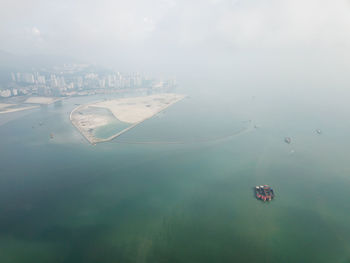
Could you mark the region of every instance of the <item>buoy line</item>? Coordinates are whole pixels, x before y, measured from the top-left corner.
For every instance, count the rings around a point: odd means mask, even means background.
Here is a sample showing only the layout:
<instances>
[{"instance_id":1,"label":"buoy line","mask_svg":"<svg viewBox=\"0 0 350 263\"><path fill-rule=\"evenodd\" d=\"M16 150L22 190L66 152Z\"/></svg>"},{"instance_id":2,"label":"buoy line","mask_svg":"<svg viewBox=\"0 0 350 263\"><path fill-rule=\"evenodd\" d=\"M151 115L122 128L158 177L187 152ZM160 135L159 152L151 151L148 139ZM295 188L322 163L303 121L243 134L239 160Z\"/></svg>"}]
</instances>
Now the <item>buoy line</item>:
<instances>
[{"instance_id":1,"label":"buoy line","mask_svg":"<svg viewBox=\"0 0 350 263\"><path fill-rule=\"evenodd\" d=\"M111 142L121 144L189 144L204 143L217 141L227 139L231 137L235 137L246 133L250 131L252 131L252 127L246 127L236 132L228 135L217 137L211 138L207 138L195 140L191 140L185 141L181 140L173 141L131 141L113 140L109 142Z\"/></svg>"}]
</instances>

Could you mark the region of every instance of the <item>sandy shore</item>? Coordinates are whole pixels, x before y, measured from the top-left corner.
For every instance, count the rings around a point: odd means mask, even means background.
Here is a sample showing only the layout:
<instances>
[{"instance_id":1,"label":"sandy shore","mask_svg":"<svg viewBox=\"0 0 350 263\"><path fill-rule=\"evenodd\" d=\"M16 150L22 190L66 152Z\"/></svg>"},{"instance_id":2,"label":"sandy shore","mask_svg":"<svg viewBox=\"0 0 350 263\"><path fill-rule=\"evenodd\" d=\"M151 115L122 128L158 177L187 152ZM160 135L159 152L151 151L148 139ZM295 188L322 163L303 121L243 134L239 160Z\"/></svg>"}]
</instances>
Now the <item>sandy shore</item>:
<instances>
[{"instance_id":1,"label":"sandy shore","mask_svg":"<svg viewBox=\"0 0 350 263\"><path fill-rule=\"evenodd\" d=\"M27 106L21 105L23 107L19 107L17 106L21 106L17 104L8 104L0 103L0 114L15 112L20 111L32 109L40 107L38 106Z\"/></svg>"},{"instance_id":2,"label":"sandy shore","mask_svg":"<svg viewBox=\"0 0 350 263\"><path fill-rule=\"evenodd\" d=\"M53 103L62 99L63 98L51 97L36 97L32 96L34 97L30 97L24 101L24 103L35 104L49 104Z\"/></svg>"},{"instance_id":3,"label":"sandy shore","mask_svg":"<svg viewBox=\"0 0 350 263\"><path fill-rule=\"evenodd\" d=\"M161 94L147 96L116 99L92 103L80 106L73 110L70 115L70 119L72 123L84 136L91 144L95 144L101 142L109 141L115 138L148 119L184 98L186 96L178 94L167 93ZM130 124L130 126L123 130L105 139L97 138L93 135L96 128L108 125L111 121L110 117L96 114L92 110L95 109L100 108L109 110L119 121Z\"/></svg>"}]
</instances>

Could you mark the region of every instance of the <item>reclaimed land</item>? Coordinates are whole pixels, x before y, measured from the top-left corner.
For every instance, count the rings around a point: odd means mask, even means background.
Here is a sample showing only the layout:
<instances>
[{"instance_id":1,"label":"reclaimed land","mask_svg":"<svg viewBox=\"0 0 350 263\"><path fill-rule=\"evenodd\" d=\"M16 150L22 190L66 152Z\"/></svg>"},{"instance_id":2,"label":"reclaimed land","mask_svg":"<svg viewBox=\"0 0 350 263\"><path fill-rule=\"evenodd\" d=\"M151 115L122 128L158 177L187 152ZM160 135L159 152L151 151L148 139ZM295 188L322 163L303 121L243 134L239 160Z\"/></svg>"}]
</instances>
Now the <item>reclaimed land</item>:
<instances>
[{"instance_id":1,"label":"reclaimed land","mask_svg":"<svg viewBox=\"0 0 350 263\"><path fill-rule=\"evenodd\" d=\"M97 143L110 141L131 129L181 100L185 97L184 95L168 93L137 97L123 98L91 103L79 106L72 111L70 115L70 119L72 123L87 140L93 145ZM118 121L130 124L130 126L115 134L107 138L98 138L93 134L97 128L102 127L109 124L111 120L109 117L94 113L94 108L101 108L109 110Z\"/></svg>"}]
</instances>

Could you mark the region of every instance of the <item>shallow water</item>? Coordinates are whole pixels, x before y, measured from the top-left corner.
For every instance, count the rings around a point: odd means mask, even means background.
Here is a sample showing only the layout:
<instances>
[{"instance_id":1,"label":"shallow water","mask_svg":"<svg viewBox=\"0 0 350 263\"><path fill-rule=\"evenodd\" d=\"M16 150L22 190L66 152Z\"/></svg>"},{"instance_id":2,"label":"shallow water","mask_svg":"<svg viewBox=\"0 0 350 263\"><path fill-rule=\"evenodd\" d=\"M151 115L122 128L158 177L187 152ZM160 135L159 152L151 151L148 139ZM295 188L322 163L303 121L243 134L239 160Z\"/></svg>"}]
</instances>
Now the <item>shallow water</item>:
<instances>
[{"instance_id":1,"label":"shallow water","mask_svg":"<svg viewBox=\"0 0 350 263\"><path fill-rule=\"evenodd\" d=\"M236 98L217 96L215 103L212 96L201 94L184 100L169 108L160 116L150 119L113 141L92 146L86 142L69 121L69 114L76 104L96 101L96 97L73 98L29 112L0 116L0 262L183 262L349 262L350 258L350 184L348 156L350 125L341 120L347 110L345 102L341 112L330 110L315 111L308 103L279 101L259 95ZM252 187L258 184L270 184L275 190L277 198L270 203L263 203L255 199ZM132 142L164 142L177 140L189 142L178 144L133 144ZM258 127L238 136L227 136L254 125ZM293 138L290 145L283 143L285 135ZM322 128L322 136L315 133L317 128Z\"/></svg>"}]
</instances>

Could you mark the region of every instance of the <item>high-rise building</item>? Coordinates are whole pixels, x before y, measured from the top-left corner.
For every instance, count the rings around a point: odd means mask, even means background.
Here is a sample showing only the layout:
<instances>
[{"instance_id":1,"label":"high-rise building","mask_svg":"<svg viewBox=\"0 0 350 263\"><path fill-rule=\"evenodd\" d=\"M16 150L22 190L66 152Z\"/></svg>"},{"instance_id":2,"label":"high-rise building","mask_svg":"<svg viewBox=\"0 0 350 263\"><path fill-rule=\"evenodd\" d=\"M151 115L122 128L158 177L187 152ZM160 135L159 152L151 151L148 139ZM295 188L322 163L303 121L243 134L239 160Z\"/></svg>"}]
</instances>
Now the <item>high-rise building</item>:
<instances>
[{"instance_id":1,"label":"high-rise building","mask_svg":"<svg viewBox=\"0 0 350 263\"><path fill-rule=\"evenodd\" d=\"M52 88L53 87L54 88L58 86L58 81L55 74L51 74L50 79L50 83Z\"/></svg>"},{"instance_id":2,"label":"high-rise building","mask_svg":"<svg viewBox=\"0 0 350 263\"><path fill-rule=\"evenodd\" d=\"M15 83L16 79L15 75L12 71L11 73L11 77L12 81L14 81Z\"/></svg>"}]
</instances>

